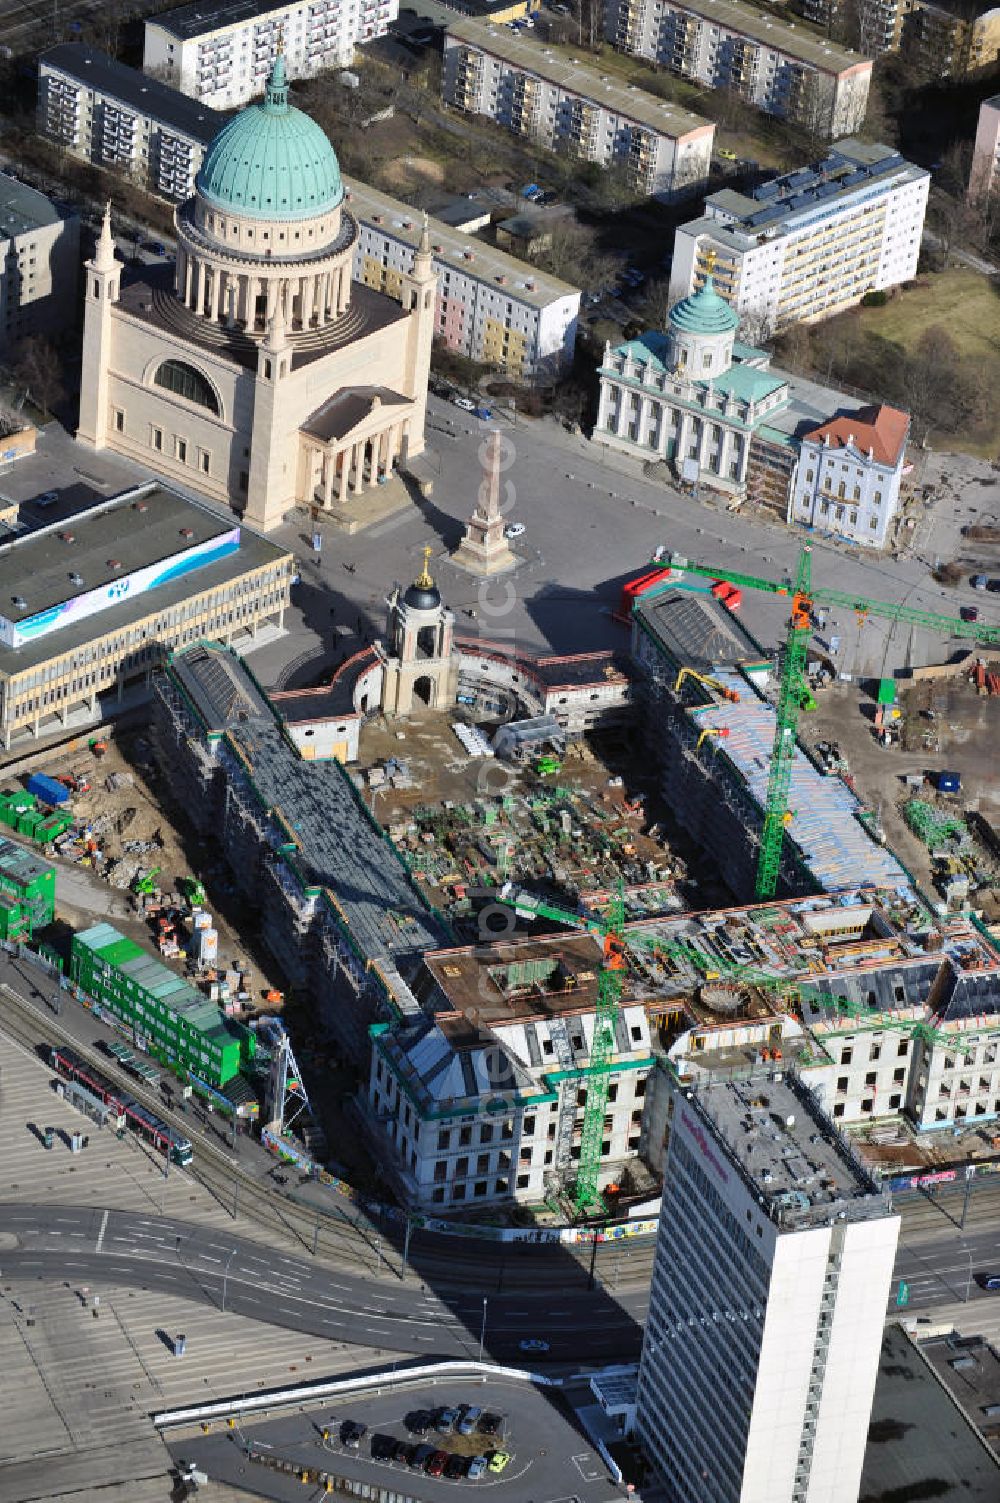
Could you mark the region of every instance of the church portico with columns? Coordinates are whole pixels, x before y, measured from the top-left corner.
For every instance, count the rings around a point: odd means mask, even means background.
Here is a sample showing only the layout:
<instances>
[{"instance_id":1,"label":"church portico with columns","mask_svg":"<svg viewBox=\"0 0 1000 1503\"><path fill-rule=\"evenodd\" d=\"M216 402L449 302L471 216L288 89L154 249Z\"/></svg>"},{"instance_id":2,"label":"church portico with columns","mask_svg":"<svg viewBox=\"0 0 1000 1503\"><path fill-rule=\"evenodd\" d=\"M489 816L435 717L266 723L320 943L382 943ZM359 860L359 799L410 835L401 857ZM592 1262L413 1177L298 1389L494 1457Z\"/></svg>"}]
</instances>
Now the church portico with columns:
<instances>
[{"instance_id":1,"label":"church portico with columns","mask_svg":"<svg viewBox=\"0 0 1000 1503\"><path fill-rule=\"evenodd\" d=\"M357 388L337 393L319 408L303 426L301 490L322 508L346 507L372 485L385 483L400 456L408 451L413 405L406 397L385 388L373 389Z\"/></svg>"},{"instance_id":2,"label":"church portico with columns","mask_svg":"<svg viewBox=\"0 0 1000 1503\"><path fill-rule=\"evenodd\" d=\"M97 448L110 447L230 506L262 530L277 526L294 507L305 505L364 526L366 500L373 517L408 500L397 470L422 451L436 284L428 232L394 297L351 281L358 226L346 208L336 153L320 127L289 104L283 57L278 53L261 104L250 106L225 124L206 152L193 197L176 211L177 255L173 265L127 273L116 257L109 217L87 268L79 438ZM390 484L399 494L384 490L375 506L371 488Z\"/></svg>"}]
</instances>

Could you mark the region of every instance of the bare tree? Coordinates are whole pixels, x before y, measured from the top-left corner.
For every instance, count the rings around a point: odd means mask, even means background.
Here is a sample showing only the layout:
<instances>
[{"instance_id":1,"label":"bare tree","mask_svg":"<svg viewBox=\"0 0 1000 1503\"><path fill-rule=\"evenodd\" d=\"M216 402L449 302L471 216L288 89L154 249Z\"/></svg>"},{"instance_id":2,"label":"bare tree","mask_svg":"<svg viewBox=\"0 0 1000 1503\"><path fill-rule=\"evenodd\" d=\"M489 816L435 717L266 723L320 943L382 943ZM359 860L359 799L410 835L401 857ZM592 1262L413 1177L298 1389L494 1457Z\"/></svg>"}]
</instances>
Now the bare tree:
<instances>
[{"instance_id":1,"label":"bare tree","mask_svg":"<svg viewBox=\"0 0 1000 1503\"><path fill-rule=\"evenodd\" d=\"M66 394L63 361L53 340L43 334L26 336L15 346L13 368L17 382L25 387L31 399L47 413L51 413L53 409Z\"/></svg>"}]
</instances>

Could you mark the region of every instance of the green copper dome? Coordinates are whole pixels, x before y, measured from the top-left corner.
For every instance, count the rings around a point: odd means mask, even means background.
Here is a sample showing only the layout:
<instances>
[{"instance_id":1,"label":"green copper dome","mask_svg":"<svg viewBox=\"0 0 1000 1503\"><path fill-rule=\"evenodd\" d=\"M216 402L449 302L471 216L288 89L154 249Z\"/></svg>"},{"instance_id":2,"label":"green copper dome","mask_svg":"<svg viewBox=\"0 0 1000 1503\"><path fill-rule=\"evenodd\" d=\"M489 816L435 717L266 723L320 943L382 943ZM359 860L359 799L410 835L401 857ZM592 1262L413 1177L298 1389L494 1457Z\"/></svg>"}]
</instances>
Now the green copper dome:
<instances>
[{"instance_id":1,"label":"green copper dome","mask_svg":"<svg viewBox=\"0 0 1000 1503\"><path fill-rule=\"evenodd\" d=\"M222 128L210 145L196 180L197 192L212 206L253 218L272 220L292 220L318 215L339 205L344 195L339 166L333 147L322 128L304 113L289 105L284 58L279 52L268 79L263 103L245 108Z\"/></svg>"},{"instance_id":2,"label":"green copper dome","mask_svg":"<svg viewBox=\"0 0 1000 1503\"><path fill-rule=\"evenodd\" d=\"M701 289L678 302L669 313L668 318L671 327L678 332L708 335L718 335L732 332L738 325L738 315L715 289L713 278L709 273Z\"/></svg>"}]
</instances>

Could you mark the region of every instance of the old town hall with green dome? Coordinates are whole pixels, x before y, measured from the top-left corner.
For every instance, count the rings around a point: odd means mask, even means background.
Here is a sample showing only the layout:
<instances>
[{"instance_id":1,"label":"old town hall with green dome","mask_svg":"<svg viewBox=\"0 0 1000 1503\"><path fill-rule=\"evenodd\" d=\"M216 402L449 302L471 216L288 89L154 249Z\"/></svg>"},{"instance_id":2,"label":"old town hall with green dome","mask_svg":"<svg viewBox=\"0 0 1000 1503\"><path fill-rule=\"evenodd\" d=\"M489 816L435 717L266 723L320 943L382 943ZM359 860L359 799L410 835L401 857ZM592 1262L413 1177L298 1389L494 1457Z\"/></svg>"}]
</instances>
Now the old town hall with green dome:
<instances>
[{"instance_id":1,"label":"old town hall with green dome","mask_svg":"<svg viewBox=\"0 0 1000 1503\"><path fill-rule=\"evenodd\" d=\"M649 330L616 346L607 343L599 372L599 406L592 440L663 468L662 473L728 496L731 510L746 502L795 523L875 548L886 546L897 509L909 415L885 405L870 406L846 394L772 367L770 353L738 340L739 316L715 285L711 259L702 270L702 285L668 310L666 330Z\"/></svg>"},{"instance_id":2,"label":"old town hall with green dome","mask_svg":"<svg viewBox=\"0 0 1000 1503\"><path fill-rule=\"evenodd\" d=\"M177 257L173 266L142 269L129 279L117 257L107 216L87 273L79 432L81 441L127 455L176 482L228 503L260 530L275 527L296 505L315 505L349 525L363 523L371 487L391 480L396 466L422 452L436 282L427 233L396 299L352 281L358 227L346 204L336 153L321 127L290 103L283 58L277 55L262 99L225 123L205 154L193 197L176 210Z\"/></svg>"}]
</instances>

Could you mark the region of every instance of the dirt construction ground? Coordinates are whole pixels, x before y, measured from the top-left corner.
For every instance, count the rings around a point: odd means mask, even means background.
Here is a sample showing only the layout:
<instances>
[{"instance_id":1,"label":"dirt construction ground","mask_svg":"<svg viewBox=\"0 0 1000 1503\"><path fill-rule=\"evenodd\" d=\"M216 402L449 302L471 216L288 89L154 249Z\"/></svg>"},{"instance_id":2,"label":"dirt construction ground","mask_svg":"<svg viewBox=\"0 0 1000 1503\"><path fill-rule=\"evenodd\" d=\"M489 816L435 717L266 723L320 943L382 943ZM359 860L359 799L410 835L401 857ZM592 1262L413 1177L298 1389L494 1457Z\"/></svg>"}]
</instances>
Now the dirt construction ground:
<instances>
[{"instance_id":1,"label":"dirt construction ground","mask_svg":"<svg viewBox=\"0 0 1000 1503\"><path fill-rule=\"evenodd\" d=\"M899 743L884 749L875 738L873 723L875 706L855 685L838 685L821 693L817 711L800 718L800 738L809 745L825 739L838 743L848 762L858 796L880 816L887 842L930 894L933 868L927 849L904 822L901 810L908 798L918 797L950 815L962 816L973 810L1000 828L1000 780L996 749L1000 741L1000 697L980 697L965 675L954 677L909 683L899 689L902 735ZM974 893L973 900L990 921L1000 917L1000 886ZM938 795L931 778L942 770L956 771L961 777L961 792L956 795ZM907 787L906 775L925 775L923 787Z\"/></svg>"},{"instance_id":2,"label":"dirt construction ground","mask_svg":"<svg viewBox=\"0 0 1000 1503\"><path fill-rule=\"evenodd\" d=\"M34 770L56 777L72 773L87 777L91 791L72 794L69 807L78 824L88 826L106 858L103 865L109 876L98 875L91 861L57 857L57 912L64 925L78 929L105 919L150 950L154 949L153 934L131 899L129 873L159 869L154 882L166 893L175 891L178 878L195 875L206 886L207 906L219 935L219 963L225 967L238 960L240 970L249 970L251 996L258 1005L267 989L284 987L269 955L246 943L255 926L237 902L224 865L213 858L207 844L172 820L171 812L160 800L165 790L152 763L148 737L140 730L127 730L117 736L101 733L108 750L98 758L88 747L88 737L82 737L72 751L43 751L15 776L7 773L2 786L17 786ZM184 957L166 962L183 975Z\"/></svg>"}]
</instances>

